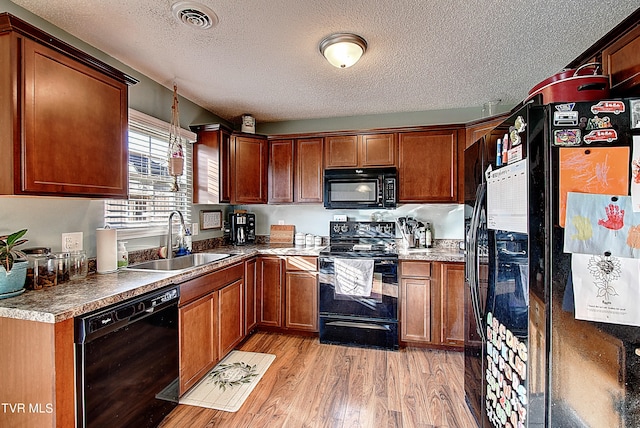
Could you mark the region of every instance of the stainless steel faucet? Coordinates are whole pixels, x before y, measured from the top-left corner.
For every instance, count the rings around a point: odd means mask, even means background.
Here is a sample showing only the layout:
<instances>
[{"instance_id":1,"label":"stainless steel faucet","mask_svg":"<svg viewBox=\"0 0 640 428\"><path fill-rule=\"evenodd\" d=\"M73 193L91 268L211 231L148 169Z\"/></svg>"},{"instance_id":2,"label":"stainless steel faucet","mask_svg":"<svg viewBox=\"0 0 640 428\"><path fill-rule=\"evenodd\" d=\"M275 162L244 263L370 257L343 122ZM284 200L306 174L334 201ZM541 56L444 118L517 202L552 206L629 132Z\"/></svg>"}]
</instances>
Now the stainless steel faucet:
<instances>
[{"instance_id":1,"label":"stainless steel faucet","mask_svg":"<svg viewBox=\"0 0 640 428\"><path fill-rule=\"evenodd\" d=\"M167 247L167 253L166 258L169 259L173 258L173 247L172 224L172 220L174 215L179 214L181 231L183 234L185 230L184 218L181 212L176 210L171 212L168 219Z\"/></svg>"}]
</instances>

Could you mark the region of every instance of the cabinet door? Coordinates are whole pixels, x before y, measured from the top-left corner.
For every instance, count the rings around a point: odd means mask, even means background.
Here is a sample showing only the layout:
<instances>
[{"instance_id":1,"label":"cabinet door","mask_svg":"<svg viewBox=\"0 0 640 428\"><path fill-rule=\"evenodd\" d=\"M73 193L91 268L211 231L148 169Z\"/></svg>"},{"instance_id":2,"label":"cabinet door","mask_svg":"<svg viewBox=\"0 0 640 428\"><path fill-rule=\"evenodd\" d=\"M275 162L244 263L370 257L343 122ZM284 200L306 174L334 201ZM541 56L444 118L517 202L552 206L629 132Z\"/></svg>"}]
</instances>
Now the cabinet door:
<instances>
[{"instance_id":1,"label":"cabinet door","mask_svg":"<svg viewBox=\"0 0 640 428\"><path fill-rule=\"evenodd\" d=\"M333 136L325 138L325 167L327 168L358 167L358 138L355 134L351 136Z\"/></svg>"},{"instance_id":2,"label":"cabinet door","mask_svg":"<svg viewBox=\"0 0 640 428\"><path fill-rule=\"evenodd\" d=\"M267 178L267 142L264 138L256 137L249 137L242 135L232 136L231 167L232 167L231 176L233 181L232 190L232 204L238 204L267 203L267 190L266 186Z\"/></svg>"},{"instance_id":3,"label":"cabinet door","mask_svg":"<svg viewBox=\"0 0 640 428\"><path fill-rule=\"evenodd\" d=\"M112 79L53 50L28 39L23 39L23 77L24 89L21 109L24 131L21 143L21 171L15 171L16 180L22 179L19 192L30 194L62 194L116 198L126 198L128 193L128 144L127 140L128 118L128 89L126 84Z\"/></svg>"},{"instance_id":4,"label":"cabinet door","mask_svg":"<svg viewBox=\"0 0 640 428\"><path fill-rule=\"evenodd\" d=\"M285 140L275 140L269 142L268 200L269 203L292 203L294 200L293 188L294 190L294 142L290 139Z\"/></svg>"},{"instance_id":5,"label":"cabinet door","mask_svg":"<svg viewBox=\"0 0 640 428\"><path fill-rule=\"evenodd\" d=\"M217 293L214 292L189 304L179 308L179 358L180 396L184 393L215 365L218 360L215 319L216 321Z\"/></svg>"},{"instance_id":6,"label":"cabinet door","mask_svg":"<svg viewBox=\"0 0 640 428\"><path fill-rule=\"evenodd\" d=\"M286 271L286 295L285 299L286 305L286 327L291 329L314 332L318 332L318 292L317 273L304 271Z\"/></svg>"},{"instance_id":7,"label":"cabinet door","mask_svg":"<svg viewBox=\"0 0 640 428\"><path fill-rule=\"evenodd\" d=\"M431 329L432 325L431 320L432 316L431 309L431 281L427 278L406 278L402 277L401 282L401 340L408 341L427 343L432 341Z\"/></svg>"},{"instance_id":8,"label":"cabinet door","mask_svg":"<svg viewBox=\"0 0 640 428\"><path fill-rule=\"evenodd\" d=\"M283 276L282 262L280 258L276 257L260 257L258 264L258 280L259 302L260 307L259 312L259 324L264 326L283 327L283 308L282 304L283 296L282 292Z\"/></svg>"},{"instance_id":9,"label":"cabinet door","mask_svg":"<svg viewBox=\"0 0 640 428\"><path fill-rule=\"evenodd\" d=\"M373 134L360 136L360 160L359 165L363 167L388 167L396 165L396 134L391 133L389 134Z\"/></svg>"},{"instance_id":10,"label":"cabinet door","mask_svg":"<svg viewBox=\"0 0 640 428\"><path fill-rule=\"evenodd\" d=\"M441 334L443 344L464 346L464 264L460 263L443 263L441 267L441 314Z\"/></svg>"},{"instance_id":11,"label":"cabinet door","mask_svg":"<svg viewBox=\"0 0 640 428\"><path fill-rule=\"evenodd\" d=\"M235 347L244 337L245 322L243 314L244 298L244 280L238 280L218 290L218 311L219 323L218 342L219 358L221 359Z\"/></svg>"},{"instance_id":12,"label":"cabinet door","mask_svg":"<svg viewBox=\"0 0 640 428\"><path fill-rule=\"evenodd\" d=\"M254 330L258 323L258 306L257 299L258 301L257 282L257 259L254 258L245 262L245 277L244 275L245 285L245 335L249 334L250 332Z\"/></svg>"},{"instance_id":13,"label":"cabinet door","mask_svg":"<svg viewBox=\"0 0 640 428\"><path fill-rule=\"evenodd\" d=\"M223 134L226 134L227 142L226 140L227 147L229 134L225 133L221 130L212 130L198 132L198 142L194 145L193 156L193 203L198 204L219 204L222 200L222 187L223 176L226 181L228 187L229 170L222 167L222 142ZM228 161L228 146L227 148L227 163Z\"/></svg>"},{"instance_id":14,"label":"cabinet door","mask_svg":"<svg viewBox=\"0 0 640 428\"><path fill-rule=\"evenodd\" d=\"M295 158L296 162L295 187L295 202L308 203L321 203L323 200L323 164L322 160L323 154L323 138L312 138L310 139L300 139L296 140L296 147Z\"/></svg>"},{"instance_id":15,"label":"cabinet door","mask_svg":"<svg viewBox=\"0 0 640 428\"><path fill-rule=\"evenodd\" d=\"M609 76L612 95L623 96L627 93L633 92L637 95L640 84L640 26L636 26L635 28L602 51L602 56L603 74Z\"/></svg>"},{"instance_id":16,"label":"cabinet door","mask_svg":"<svg viewBox=\"0 0 640 428\"><path fill-rule=\"evenodd\" d=\"M436 131L412 132L399 134L399 168L398 172L399 186L399 202L455 202L457 197L457 130Z\"/></svg>"},{"instance_id":17,"label":"cabinet door","mask_svg":"<svg viewBox=\"0 0 640 428\"><path fill-rule=\"evenodd\" d=\"M231 202L231 190L232 186L231 169L231 133L225 130L219 130L220 150L220 202Z\"/></svg>"}]
</instances>

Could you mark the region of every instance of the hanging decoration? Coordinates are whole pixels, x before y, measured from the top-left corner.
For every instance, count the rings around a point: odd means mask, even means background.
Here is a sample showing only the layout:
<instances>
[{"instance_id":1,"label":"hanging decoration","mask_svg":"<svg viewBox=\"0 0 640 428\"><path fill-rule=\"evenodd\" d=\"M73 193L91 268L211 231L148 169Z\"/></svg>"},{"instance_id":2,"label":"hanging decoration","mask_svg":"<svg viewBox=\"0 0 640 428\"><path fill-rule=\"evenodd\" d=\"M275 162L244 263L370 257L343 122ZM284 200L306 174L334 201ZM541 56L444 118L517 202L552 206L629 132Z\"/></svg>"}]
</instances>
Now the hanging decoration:
<instances>
[{"instance_id":1,"label":"hanging decoration","mask_svg":"<svg viewBox=\"0 0 640 428\"><path fill-rule=\"evenodd\" d=\"M184 156L183 147L180 134L180 128L178 102L177 86L174 82L173 89L172 117L169 132L168 163L168 171L174 180L171 186L171 191L176 192L179 190L178 177L182 175L184 164Z\"/></svg>"}]
</instances>

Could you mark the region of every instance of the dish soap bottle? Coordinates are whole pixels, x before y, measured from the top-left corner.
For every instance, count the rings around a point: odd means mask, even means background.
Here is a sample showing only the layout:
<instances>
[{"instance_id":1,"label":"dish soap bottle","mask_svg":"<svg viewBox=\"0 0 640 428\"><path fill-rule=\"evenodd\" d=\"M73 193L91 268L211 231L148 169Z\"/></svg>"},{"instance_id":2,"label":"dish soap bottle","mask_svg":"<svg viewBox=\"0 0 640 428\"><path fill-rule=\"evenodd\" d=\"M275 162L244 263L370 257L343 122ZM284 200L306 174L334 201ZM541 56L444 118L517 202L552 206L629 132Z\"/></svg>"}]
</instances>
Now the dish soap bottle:
<instances>
[{"instance_id":1,"label":"dish soap bottle","mask_svg":"<svg viewBox=\"0 0 640 428\"><path fill-rule=\"evenodd\" d=\"M118 243L117 258L117 267L119 268L123 268L128 266L128 252L125 246L126 241L119 241Z\"/></svg>"}]
</instances>

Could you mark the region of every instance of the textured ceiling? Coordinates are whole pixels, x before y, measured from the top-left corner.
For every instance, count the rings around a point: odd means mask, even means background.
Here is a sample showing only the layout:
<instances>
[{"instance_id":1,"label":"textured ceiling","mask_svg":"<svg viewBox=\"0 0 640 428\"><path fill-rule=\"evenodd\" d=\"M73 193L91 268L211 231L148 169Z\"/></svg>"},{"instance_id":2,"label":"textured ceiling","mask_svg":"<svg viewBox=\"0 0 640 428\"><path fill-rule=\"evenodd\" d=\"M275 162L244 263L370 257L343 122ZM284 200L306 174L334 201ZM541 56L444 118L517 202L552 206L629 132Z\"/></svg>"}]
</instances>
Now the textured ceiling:
<instances>
[{"instance_id":1,"label":"textured ceiling","mask_svg":"<svg viewBox=\"0 0 640 428\"><path fill-rule=\"evenodd\" d=\"M250 113L260 122L476 107L490 100L501 99L504 104L516 104L525 98L530 88L550 75L555 74L640 6L640 0L398 0L390 1L352 0L272 0L266 1L200 0L201 4L213 9L219 18L219 25L206 31L188 27L173 18L170 7L176 0L12 0L17 4L163 85L170 89L176 81L181 95L221 117L234 122L244 113ZM360 62L348 69L335 69L319 54L318 43L326 36L336 32L354 32L365 38L370 46Z\"/></svg>"}]
</instances>

